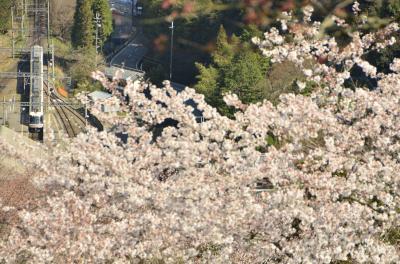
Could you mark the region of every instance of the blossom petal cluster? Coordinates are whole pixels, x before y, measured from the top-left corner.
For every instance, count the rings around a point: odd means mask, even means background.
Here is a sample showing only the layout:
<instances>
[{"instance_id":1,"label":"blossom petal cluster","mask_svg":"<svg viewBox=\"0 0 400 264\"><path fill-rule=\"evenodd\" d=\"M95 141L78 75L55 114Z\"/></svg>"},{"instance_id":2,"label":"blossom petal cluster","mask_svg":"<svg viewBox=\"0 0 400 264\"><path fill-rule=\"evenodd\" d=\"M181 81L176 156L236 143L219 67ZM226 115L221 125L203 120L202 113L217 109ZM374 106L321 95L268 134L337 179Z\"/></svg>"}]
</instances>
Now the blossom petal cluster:
<instances>
[{"instance_id":1,"label":"blossom petal cluster","mask_svg":"<svg viewBox=\"0 0 400 264\"><path fill-rule=\"evenodd\" d=\"M319 25L310 21L312 9L305 9L305 25L293 26L290 21L281 23L296 36L293 42L289 42L274 28L265 34L266 40L255 39L264 53L276 62L290 60L302 67L308 82L315 82L319 85L310 96L282 94L278 106L266 101L245 106L234 94L226 94L225 102L237 110L233 120L221 115L204 101L204 96L189 88L177 92L167 80L161 89L145 82L129 80L122 93L116 89L116 80L109 81L98 71L93 76L113 93L113 104L119 102L124 115L95 112L99 119L112 125L110 130L100 132L93 128L62 144L46 148L46 160L33 160L25 165L36 172L32 180L46 196L36 207L17 211L21 222L12 227L6 239L0 238L0 261L15 263L22 252L28 252L32 263L84 262L91 263L126 263L161 260L167 263L332 263L338 261L353 261L357 263L400 263L399 246L385 239L388 230L399 227L400 189L400 110L399 106L400 84L399 61L395 58L389 74L381 73L363 58L363 54L375 48L399 28L391 25L377 33L366 35L354 33L352 42L341 50L333 38L321 38L317 33ZM377 89L370 90L363 87L346 88L343 83L350 77L350 69L357 64L372 78L377 79ZM1 152L15 158L22 154L0 142ZM129 136L126 143L117 137L121 131ZM308 68L303 66L306 59L316 62ZM194 114L195 109L203 114L200 121ZM299 88L304 89L306 84L298 81Z\"/></svg>"}]
</instances>

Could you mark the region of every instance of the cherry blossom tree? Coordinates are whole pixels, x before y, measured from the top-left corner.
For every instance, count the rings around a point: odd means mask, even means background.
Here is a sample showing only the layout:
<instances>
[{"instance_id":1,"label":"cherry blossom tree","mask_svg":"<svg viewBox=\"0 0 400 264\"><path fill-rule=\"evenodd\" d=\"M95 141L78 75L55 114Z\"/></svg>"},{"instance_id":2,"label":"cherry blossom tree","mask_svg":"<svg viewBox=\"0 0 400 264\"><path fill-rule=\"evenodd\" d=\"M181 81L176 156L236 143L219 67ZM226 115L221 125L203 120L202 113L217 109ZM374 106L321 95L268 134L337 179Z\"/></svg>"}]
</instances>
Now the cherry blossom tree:
<instances>
[{"instance_id":1,"label":"cherry blossom tree","mask_svg":"<svg viewBox=\"0 0 400 264\"><path fill-rule=\"evenodd\" d=\"M400 134L399 106L400 84L399 59L394 59L389 75L381 73L362 56L371 50L379 50L396 42L395 34L399 29L396 23L374 33L354 32L348 47L340 48L334 38L319 35L320 23L311 21L312 8L305 7L303 22L292 21L290 12L281 17L282 28L273 28L265 34L265 39L252 39L274 63L290 60L302 68L308 82L297 84L303 89L310 83L317 84L310 96L283 94L277 107L266 101L249 105L243 104L234 93L225 95L225 102L237 110L234 120L227 118L205 103L204 96L189 88L176 92L166 80L162 89L140 81L129 81L123 92L117 90L117 80L109 81L98 71L92 75L114 94L110 104L119 103L126 115L102 113L95 104L91 110L102 121L113 125L109 131L99 132L92 128L69 141L46 149L46 160L31 159L25 165L36 172L32 180L39 190L48 193L46 199L38 200L36 208L17 211L21 222L12 227L7 238L0 241L0 261L15 262L22 252L27 252L31 263L85 262L94 263L144 263L158 260L167 263L337 263L344 260L353 263L398 263L400 259L399 245L393 242L393 233L400 225L400 176ZM363 87L347 88L344 83L352 78L350 71L356 64L378 84L373 90ZM24 154L2 143L2 151L13 157ZM128 141L124 144L115 134L116 130L128 133ZM194 115L191 100L202 113L201 121ZM312 66L305 68L304 61L313 61ZM286 34L294 36L289 43ZM338 26L348 26L337 20ZM7 212L17 209L4 207ZM352 10L358 13L358 4Z\"/></svg>"}]
</instances>

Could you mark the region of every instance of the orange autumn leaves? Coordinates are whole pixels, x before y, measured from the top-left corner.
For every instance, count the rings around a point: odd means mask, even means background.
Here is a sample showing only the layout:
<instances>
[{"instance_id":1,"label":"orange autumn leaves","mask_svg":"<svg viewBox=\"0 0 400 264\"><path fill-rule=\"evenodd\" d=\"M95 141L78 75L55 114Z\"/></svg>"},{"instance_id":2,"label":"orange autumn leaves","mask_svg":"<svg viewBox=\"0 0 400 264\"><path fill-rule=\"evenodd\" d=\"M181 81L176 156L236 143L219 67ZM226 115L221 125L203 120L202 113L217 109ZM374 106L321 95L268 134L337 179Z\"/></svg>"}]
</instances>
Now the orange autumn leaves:
<instances>
[{"instance_id":1,"label":"orange autumn leaves","mask_svg":"<svg viewBox=\"0 0 400 264\"><path fill-rule=\"evenodd\" d=\"M171 13L167 19L172 20L178 17L185 17L194 15L199 12L203 12L206 10L212 11L213 10L224 10L232 8L240 8L244 10L243 22L250 24L257 24L261 25L269 23L268 17L269 18L272 10L288 11L293 9L297 6L294 0L279 1L271 0L238 0L225 3L213 3L213 1L205 2L207 1L183 0L163 0L161 6L164 9L171 9ZM300 4L307 4L308 1L304 1ZM210 8L207 4L213 4Z\"/></svg>"}]
</instances>

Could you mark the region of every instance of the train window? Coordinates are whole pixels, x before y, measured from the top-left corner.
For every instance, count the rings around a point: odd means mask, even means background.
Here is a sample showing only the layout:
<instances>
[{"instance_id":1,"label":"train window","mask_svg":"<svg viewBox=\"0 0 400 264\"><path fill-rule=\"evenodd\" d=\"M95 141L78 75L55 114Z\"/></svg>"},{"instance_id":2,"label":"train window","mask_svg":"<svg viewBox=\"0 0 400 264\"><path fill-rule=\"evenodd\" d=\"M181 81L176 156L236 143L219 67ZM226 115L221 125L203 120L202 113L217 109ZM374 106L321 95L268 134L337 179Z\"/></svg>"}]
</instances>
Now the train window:
<instances>
[{"instance_id":1,"label":"train window","mask_svg":"<svg viewBox=\"0 0 400 264\"><path fill-rule=\"evenodd\" d=\"M30 116L30 124L39 124L43 123L43 116Z\"/></svg>"}]
</instances>

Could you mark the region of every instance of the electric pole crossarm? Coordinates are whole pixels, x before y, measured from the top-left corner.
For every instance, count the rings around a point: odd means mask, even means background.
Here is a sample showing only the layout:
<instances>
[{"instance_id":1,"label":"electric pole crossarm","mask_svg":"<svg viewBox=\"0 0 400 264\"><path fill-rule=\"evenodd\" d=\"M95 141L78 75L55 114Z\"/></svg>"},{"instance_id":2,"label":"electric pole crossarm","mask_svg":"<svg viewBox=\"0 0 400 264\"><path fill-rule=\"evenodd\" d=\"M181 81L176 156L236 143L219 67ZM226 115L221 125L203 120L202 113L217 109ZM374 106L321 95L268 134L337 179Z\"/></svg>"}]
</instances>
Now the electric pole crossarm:
<instances>
[{"instance_id":1,"label":"electric pole crossarm","mask_svg":"<svg viewBox=\"0 0 400 264\"><path fill-rule=\"evenodd\" d=\"M14 28L12 29L11 30L11 31L20 32L29 32L31 33L40 32L39 30L35 29L28 29L18 28Z\"/></svg>"},{"instance_id":2,"label":"electric pole crossarm","mask_svg":"<svg viewBox=\"0 0 400 264\"><path fill-rule=\"evenodd\" d=\"M31 12L39 13L44 12L42 13L47 13L47 8L27 8L26 10L28 13Z\"/></svg>"},{"instance_id":3,"label":"electric pole crossarm","mask_svg":"<svg viewBox=\"0 0 400 264\"><path fill-rule=\"evenodd\" d=\"M32 51L28 48L14 48L14 51L16 53L29 53ZM12 48L0 47L0 52L8 52L13 51L13 49ZM46 49L43 50L47 51Z\"/></svg>"},{"instance_id":4,"label":"electric pole crossarm","mask_svg":"<svg viewBox=\"0 0 400 264\"><path fill-rule=\"evenodd\" d=\"M31 76L32 75L28 72L0 72L0 78L10 79L23 78L30 78ZM38 77L41 75L33 75Z\"/></svg>"},{"instance_id":5,"label":"electric pole crossarm","mask_svg":"<svg viewBox=\"0 0 400 264\"><path fill-rule=\"evenodd\" d=\"M173 55L173 46L174 30L174 21L171 21L171 26L169 27L171 30L171 36L170 53L170 70L169 77L172 82L172 71Z\"/></svg>"},{"instance_id":6,"label":"electric pole crossarm","mask_svg":"<svg viewBox=\"0 0 400 264\"><path fill-rule=\"evenodd\" d=\"M5 106L13 105L14 106L26 107L33 106L37 106L41 105L40 103L36 104L28 102L12 101L13 102L7 101L6 102L4 98L2 102L0 100L0 105ZM85 106L81 104L60 102L51 102L50 104L46 103L43 103L43 106L47 108L49 106L58 106L65 107L80 108Z\"/></svg>"}]
</instances>

